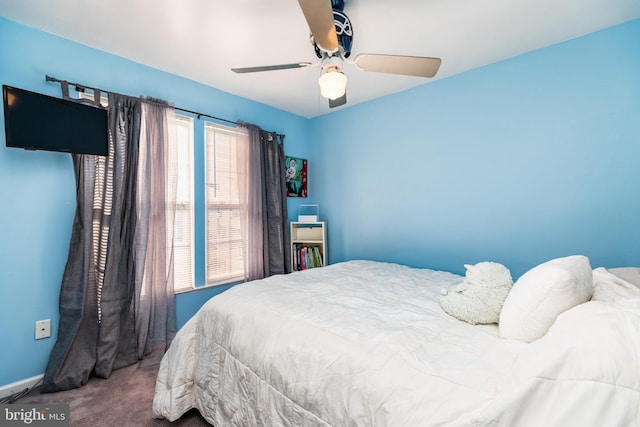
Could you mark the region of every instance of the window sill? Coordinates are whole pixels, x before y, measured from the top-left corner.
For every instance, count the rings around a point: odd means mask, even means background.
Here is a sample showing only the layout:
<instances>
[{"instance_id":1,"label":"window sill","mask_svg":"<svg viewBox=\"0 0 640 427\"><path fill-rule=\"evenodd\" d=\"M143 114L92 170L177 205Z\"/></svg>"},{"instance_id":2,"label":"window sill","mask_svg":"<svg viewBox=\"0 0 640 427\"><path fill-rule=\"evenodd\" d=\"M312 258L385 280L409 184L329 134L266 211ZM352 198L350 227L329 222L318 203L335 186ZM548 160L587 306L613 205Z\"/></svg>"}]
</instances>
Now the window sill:
<instances>
[{"instance_id":1,"label":"window sill","mask_svg":"<svg viewBox=\"0 0 640 427\"><path fill-rule=\"evenodd\" d=\"M207 284L202 286L191 288L187 288L176 290L174 291L174 295L179 295L184 294L210 289L227 286L231 287L244 282L238 278L234 278L229 280Z\"/></svg>"}]
</instances>

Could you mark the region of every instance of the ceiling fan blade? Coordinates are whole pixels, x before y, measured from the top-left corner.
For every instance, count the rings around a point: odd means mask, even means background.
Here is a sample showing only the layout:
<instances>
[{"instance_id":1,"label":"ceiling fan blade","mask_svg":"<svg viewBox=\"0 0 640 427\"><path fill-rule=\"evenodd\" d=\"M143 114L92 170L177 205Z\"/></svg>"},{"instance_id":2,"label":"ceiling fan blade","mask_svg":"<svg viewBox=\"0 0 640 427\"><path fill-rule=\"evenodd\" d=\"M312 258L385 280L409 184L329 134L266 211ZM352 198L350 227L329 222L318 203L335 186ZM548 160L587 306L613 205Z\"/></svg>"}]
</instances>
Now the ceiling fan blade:
<instances>
[{"instance_id":1,"label":"ceiling fan blade","mask_svg":"<svg viewBox=\"0 0 640 427\"><path fill-rule=\"evenodd\" d=\"M279 70L288 69L301 68L308 67L313 64L309 62L298 62L300 63L281 64L277 65L265 66L250 67L238 68L232 68L231 70L236 73L247 73L258 72Z\"/></svg>"},{"instance_id":2,"label":"ceiling fan blade","mask_svg":"<svg viewBox=\"0 0 640 427\"><path fill-rule=\"evenodd\" d=\"M333 52L337 50L339 46L336 32L332 7L330 0L298 0L303 13L313 36L315 42L319 47L328 52Z\"/></svg>"},{"instance_id":3,"label":"ceiling fan blade","mask_svg":"<svg viewBox=\"0 0 640 427\"><path fill-rule=\"evenodd\" d=\"M361 54L356 57L355 62L356 67L362 70L367 71L422 77L434 77L440 66L441 62L441 58L393 55L368 54Z\"/></svg>"},{"instance_id":4,"label":"ceiling fan blade","mask_svg":"<svg viewBox=\"0 0 640 427\"><path fill-rule=\"evenodd\" d=\"M346 91L345 94L341 97L334 100L329 99L329 107L332 108L338 107L343 105L346 104L347 100Z\"/></svg>"}]
</instances>

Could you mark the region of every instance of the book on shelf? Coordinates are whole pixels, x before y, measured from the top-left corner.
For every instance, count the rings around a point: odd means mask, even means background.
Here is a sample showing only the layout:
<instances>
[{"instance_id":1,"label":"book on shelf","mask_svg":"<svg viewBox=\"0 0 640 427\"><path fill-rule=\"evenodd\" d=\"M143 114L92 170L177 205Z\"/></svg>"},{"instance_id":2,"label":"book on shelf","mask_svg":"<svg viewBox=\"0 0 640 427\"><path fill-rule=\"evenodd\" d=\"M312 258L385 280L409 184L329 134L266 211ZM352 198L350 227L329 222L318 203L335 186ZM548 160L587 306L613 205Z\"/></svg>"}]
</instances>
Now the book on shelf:
<instances>
[{"instance_id":1,"label":"book on shelf","mask_svg":"<svg viewBox=\"0 0 640 427\"><path fill-rule=\"evenodd\" d=\"M294 245L295 250L293 255L294 259L294 264L295 270L303 270L311 268L323 267L322 253L318 246L299 244Z\"/></svg>"}]
</instances>

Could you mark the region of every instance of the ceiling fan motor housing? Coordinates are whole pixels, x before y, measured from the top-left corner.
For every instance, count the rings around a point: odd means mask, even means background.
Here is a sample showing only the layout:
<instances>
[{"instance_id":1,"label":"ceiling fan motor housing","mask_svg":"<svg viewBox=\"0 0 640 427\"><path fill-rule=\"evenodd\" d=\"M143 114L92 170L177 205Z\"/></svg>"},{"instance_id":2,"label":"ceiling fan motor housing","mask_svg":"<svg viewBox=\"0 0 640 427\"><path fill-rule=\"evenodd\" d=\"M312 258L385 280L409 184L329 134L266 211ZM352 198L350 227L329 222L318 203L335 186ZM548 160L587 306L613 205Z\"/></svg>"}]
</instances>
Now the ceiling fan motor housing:
<instances>
[{"instance_id":1,"label":"ceiling fan motor housing","mask_svg":"<svg viewBox=\"0 0 640 427\"><path fill-rule=\"evenodd\" d=\"M332 7L335 11L336 8L337 10L342 11L344 10L344 0L331 0Z\"/></svg>"},{"instance_id":2,"label":"ceiling fan motor housing","mask_svg":"<svg viewBox=\"0 0 640 427\"><path fill-rule=\"evenodd\" d=\"M335 28L339 44L343 53L342 54L343 58L348 58L350 55L353 38L353 30L350 19L343 11L344 5L344 0L331 0L332 5ZM318 58L322 58L326 55L323 50L322 51L314 41L315 52Z\"/></svg>"}]
</instances>

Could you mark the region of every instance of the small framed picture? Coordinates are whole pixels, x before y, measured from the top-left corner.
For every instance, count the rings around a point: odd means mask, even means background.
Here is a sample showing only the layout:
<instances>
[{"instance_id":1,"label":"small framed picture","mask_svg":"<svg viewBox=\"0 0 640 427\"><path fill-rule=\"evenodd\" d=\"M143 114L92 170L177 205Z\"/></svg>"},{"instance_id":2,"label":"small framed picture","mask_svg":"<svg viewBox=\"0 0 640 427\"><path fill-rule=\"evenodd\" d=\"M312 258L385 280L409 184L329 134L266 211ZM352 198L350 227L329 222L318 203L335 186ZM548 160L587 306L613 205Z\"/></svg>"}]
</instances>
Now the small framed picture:
<instances>
[{"instance_id":1,"label":"small framed picture","mask_svg":"<svg viewBox=\"0 0 640 427\"><path fill-rule=\"evenodd\" d=\"M285 160L285 174L287 193L287 197L300 197L307 198L307 160L305 159L287 156Z\"/></svg>"}]
</instances>

